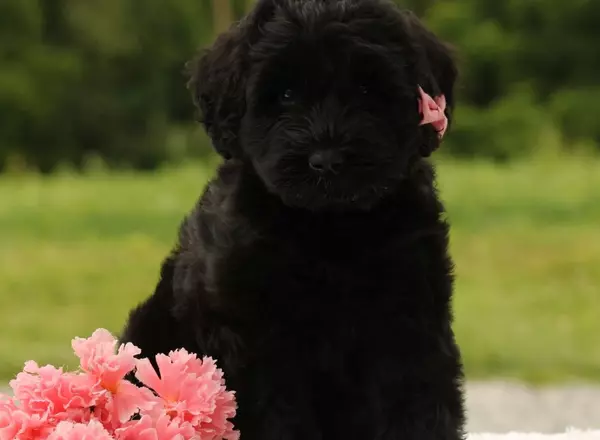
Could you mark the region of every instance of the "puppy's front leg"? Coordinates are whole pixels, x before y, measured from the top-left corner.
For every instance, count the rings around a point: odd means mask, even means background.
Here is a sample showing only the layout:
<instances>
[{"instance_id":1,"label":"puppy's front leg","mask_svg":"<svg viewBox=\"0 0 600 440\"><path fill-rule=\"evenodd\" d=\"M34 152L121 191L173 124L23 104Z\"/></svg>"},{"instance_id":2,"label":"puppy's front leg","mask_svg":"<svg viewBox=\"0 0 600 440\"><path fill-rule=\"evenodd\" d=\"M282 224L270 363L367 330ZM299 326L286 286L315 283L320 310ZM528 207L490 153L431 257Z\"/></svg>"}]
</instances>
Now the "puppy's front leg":
<instances>
[{"instance_id":1,"label":"puppy's front leg","mask_svg":"<svg viewBox=\"0 0 600 440\"><path fill-rule=\"evenodd\" d=\"M379 440L464 440L465 436L459 423L450 413L448 409L441 405L433 406L425 410L420 414L413 415L397 413L390 422L385 433Z\"/></svg>"},{"instance_id":2,"label":"puppy's front leg","mask_svg":"<svg viewBox=\"0 0 600 440\"><path fill-rule=\"evenodd\" d=\"M316 415L312 400L311 388L298 371L281 365L274 367L261 363L252 368L243 372L238 389L238 412L234 422L244 440L320 440L324 437Z\"/></svg>"},{"instance_id":3,"label":"puppy's front leg","mask_svg":"<svg viewBox=\"0 0 600 440\"><path fill-rule=\"evenodd\" d=\"M387 426L379 440L461 440L465 439L464 427L463 403L454 391L444 392L443 388L429 390L424 388L421 392L411 392L407 395L399 397L396 405L392 406L390 410L386 415Z\"/></svg>"},{"instance_id":4,"label":"puppy's front leg","mask_svg":"<svg viewBox=\"0 0 600 440\"><path fill-rule=\"evenodd\" d=\"M378 432L377 440L464 440L464 404L462 390L462 368L459 361L453 356L448 356L445 351L436 352L432 346L419 355L404 357L398 356L390 357L391 362L380 363L373 372L372 379L378 392L377 404L383 411L381 420L384 426Z\"/></svg>"},{"instance_id":5,"label":"puppy's front leg","mask_svg":"<svg viewBox=\"0 0 600 440\"><path fill-rule=\"evenodd\" d=\"M174 301L173 292L173 281L175 257L173 256L168 258L163 262L159 281L152 296L139 305L130 312L129 318L120 338L120 343L132 343L142 350L141 356L154 360L155 355L159 353L167 353L172 350L178 349L190 344L180 338L182 333L178 323L172 313ZM194 347L185 347L191 350Z\"/></svg>"}]
</instances>

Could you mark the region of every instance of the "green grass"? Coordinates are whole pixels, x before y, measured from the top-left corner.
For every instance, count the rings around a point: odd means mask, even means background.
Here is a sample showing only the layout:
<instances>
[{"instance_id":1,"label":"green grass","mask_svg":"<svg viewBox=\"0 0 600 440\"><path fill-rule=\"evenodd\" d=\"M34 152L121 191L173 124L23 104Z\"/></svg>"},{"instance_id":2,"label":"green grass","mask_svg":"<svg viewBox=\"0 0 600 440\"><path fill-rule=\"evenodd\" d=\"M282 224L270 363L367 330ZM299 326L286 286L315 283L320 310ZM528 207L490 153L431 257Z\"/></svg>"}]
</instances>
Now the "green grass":
<instances>
[{"instance_id":1,"label":"green grass","mask_svg":"<svg viewBox=\"0 0 600 440\"><path fill-rule=\"evenodd\" d=\"M458 270L455 301L456 333L463 350L467 373L470 378L511 377L537 382L577 379L600 380L600 160L565 159L513 164L501 167L490 164L442 162L439 167L439 186L453 226L452 249ZM85 336L99 326L118 332L132 306L152 292L161 260L172 245L180 220L195 201L211 172L199 166L189 166L148 175L131 173L93 174L83 177L64 174L45 179L36 175L0 177L0 379L9 379L29 359L61 365L72 364L70 340L74 335Z\"/></svg>"}]
</instances>

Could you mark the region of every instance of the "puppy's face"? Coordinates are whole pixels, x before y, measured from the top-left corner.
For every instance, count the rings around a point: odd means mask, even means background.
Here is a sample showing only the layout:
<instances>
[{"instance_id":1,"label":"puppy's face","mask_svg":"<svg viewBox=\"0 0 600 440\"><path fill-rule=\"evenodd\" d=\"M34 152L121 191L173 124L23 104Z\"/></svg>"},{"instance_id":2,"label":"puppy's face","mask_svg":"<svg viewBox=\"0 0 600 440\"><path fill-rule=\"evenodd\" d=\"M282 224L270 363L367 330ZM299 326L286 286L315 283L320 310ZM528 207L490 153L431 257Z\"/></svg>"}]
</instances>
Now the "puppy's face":
<instances>
[{"instance_id":1,"label":"puppy's face","mask_svg":"<svg viewBox=\"0 0 600 440\"><path fill-rule=\"evenodd\" d=\"M237 125L225 137L229 142L225 153L251 162L268 189L279 196L286 205L316 210L337 210L368 209L394 190L409 173L412 164L435 148L438 139L432 127L419 127L418 88L422 84L434 93L442 92L431 70L423 75L420 70L429 68L423 48L420 53L412 46L420 43L405 16L385 2L374 0L324 3L318 0L271 0L261 2L249 20L262 23L257 27L250 26L230 50L238 50L238 56L244 60L243 73L228 87L235 87L243 106L236 108ZM220 118L232 118L220 101L199 95L200 105L205 114L205 123L218 149L223 133L217 133ZM242 53L237 44L246 45L247 50ZM207 123L206 115L215 113ZM202 89L202 77L197 86Z\"/></svg>"},{"instance_id":2,"label":"puppy's face","mask_svg":"<svg viewBox=\"0 0 600 440\"><path fill-rule=\"evenodd\" d=\"M309 33L268 54L265 61L254 66L247 88L247 110L241 124L240 144L268 188L289 205L318 209L338 209L368 207L394 188L399 180L405 177L410 160L418 155L418 124L419 120L416 88L410 85L404 66L383 48L371 47L368 42L348 35L332 34L316 35Z\"/></svg>"}]
</instances>

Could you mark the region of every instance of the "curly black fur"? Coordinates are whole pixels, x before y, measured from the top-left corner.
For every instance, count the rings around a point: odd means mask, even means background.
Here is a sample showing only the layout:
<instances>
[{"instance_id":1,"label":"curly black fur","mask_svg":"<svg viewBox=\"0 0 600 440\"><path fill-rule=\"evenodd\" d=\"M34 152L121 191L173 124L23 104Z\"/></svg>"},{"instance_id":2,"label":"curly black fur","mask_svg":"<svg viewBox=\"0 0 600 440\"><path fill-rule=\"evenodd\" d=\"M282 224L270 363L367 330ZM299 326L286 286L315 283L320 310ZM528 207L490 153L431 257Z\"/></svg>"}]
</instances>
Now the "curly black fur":
<instances>
[{"instance_id":1,"label":"curly black fur","mask_svg":"<svg viewBox=\"0 0 600 440\"><path fill-rule=\"evenodd\" d=\"M164 262L156 292L132 312L121 340L139 345L145 357L179 348L215 357L225 372L228 386L237 391L239 410L235 422L246 440L331 439L457 440L463 437L462 365L451 327L452 263L448 253L448 227L434 187L434 171L425 158L440 145L432 126L419 126L417 91L419 85L432 95L445 93L451 114L456 69L449 49L421 25L418 19L384 0L260 0L252 13L224 34L192 64L190 88L215 147L227 160L181 227L178 245ZM335 168L323 169L308 165L315 153L335 154Z\"/></svg>"}]
</instances>

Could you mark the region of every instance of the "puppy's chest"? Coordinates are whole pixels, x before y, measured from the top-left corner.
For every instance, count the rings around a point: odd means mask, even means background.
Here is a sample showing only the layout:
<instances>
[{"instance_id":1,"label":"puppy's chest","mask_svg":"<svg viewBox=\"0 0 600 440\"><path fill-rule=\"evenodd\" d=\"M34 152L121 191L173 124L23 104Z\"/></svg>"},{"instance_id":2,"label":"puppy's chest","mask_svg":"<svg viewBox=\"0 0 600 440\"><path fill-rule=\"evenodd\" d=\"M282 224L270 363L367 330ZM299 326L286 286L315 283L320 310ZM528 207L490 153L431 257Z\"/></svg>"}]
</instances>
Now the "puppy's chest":
<instances>
[{"instance_id":1,"label":"puppy's chest","mask_svg":"<svg viewBox=\"0 0 600 440\"><path fill-rule=\"evenodd\" d=\"M285 333L287 329L302 329L304 338L313 333L318 337L325 334L334 339L338 337L345 341L355 341L378 332L393 330L401 322L404 315L418 315L419 304L428 297L428 283L419 274L420 259L415 250L372 253L362 253L356 250L348 250L339 252L305 251L301 248L284 248L280 247L249 254L246 261L254 267L246 279L240 279L239 288L253 290L258 300L257 306L266 321L278 327L280 332Z\"/></svg>"},{"instance_id":2,"label":"puppy's chest","mask_svg":"<svg viewBox=\"0 0 600 440\"><path fill-rule=\"evenodd\" d=\"M244 298L250 309L244 308L249 314L258 318L252 342L254 356L260 359L276 359L280 362L308 364L310 370L343 372L355 364L356 359L389 357L394 358L427 335L431 320L438 320L445 305L441 300L431 307L439 293L432 285L430 278L439 275L429 269L427 262L432 255L426 243L415 243L411 246L391 244L362 252L350 246L340 249L309 246L286 246L283 241L270 242L228 255L221 279L221 287L237 298Z\"/></svg>"},{"instance_id":3,"label":"puppy's chest","mask_svg":"<svg viewBox=\"0 0 600 440\"><path fill-rule=\"evenodd\" d=\"M385 262L373 260L367 265L359 257L340 260L321 258L301 263L297 257L287 265L287 270L279 269L277 275L271 274L271 284L263 299L263 322L268 323L264 335L265 347L278 353L287 353L290 358L302 363L314 371L343 373L356 364L357 359L370 358L373 362L385 352L392 356L403 349L410 340L414 340L423 331L421 323L425 320L419 301L419 295L412 295L414 286L401 267L393 269L399 261L393 260Z\"/></svg>"}]
</instances>

